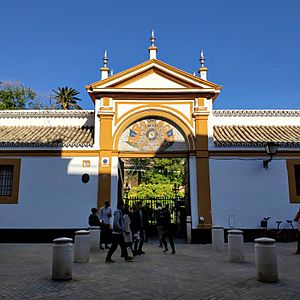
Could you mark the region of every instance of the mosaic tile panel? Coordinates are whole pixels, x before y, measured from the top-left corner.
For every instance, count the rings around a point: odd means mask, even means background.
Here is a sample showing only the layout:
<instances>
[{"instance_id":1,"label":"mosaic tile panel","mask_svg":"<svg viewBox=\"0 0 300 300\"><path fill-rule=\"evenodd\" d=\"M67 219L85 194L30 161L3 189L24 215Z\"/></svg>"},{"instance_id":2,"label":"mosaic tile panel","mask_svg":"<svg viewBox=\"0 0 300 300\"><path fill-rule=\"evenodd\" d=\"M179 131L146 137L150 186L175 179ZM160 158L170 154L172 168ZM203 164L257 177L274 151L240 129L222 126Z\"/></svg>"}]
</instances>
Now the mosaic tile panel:
<instances>
[{"instance_id":1,"label":"mosaic tile panel","mask_svg":"<svg viewBox=\"0 0 300 300\"><path fill-rule=\"evenodd\" d=\"M173 125L165 121L158 119L145 119L137 122L128 127L122 134L120 139L119 146L119 151L142 152L156 152L177 151L188 150L187 143L182 133Z\"/></svg>"}]
</instances>

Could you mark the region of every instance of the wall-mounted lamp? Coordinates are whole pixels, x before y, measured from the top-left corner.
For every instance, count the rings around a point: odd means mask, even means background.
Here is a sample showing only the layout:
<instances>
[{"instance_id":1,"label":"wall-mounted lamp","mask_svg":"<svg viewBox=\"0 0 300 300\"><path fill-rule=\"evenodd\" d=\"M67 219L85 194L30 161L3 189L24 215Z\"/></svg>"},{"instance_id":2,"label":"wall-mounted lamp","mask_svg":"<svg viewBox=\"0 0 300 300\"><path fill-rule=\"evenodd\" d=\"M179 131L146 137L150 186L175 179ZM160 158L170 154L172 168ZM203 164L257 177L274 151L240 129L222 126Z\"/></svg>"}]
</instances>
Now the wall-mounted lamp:
<instances>
[{"instance_id":1,"label":"wall-mounted lamp","mask_svg":"<svg viewBox=\"0 0 300 300\"><path fill-rule=\"evenodd\" d=\"M263 160L263 167L266 169L268 169L268 165L270 161L271 161L273 157L276 153L278 148L278 145L276 143L272 142L269 142L264 145L265 149L267 155L271 157L270 158Z\"/></svg>"}]
</instances>

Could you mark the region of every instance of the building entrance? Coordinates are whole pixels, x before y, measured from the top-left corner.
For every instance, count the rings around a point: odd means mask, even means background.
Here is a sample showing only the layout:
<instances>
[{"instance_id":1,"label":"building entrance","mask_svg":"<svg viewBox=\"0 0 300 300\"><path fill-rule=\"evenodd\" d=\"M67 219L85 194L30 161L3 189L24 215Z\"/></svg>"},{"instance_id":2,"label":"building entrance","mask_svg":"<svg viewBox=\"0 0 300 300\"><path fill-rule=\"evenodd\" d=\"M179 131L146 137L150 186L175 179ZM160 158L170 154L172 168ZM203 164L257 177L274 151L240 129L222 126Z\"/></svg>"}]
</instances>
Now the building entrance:
<instances>
[{"instance_id":1,"label":"building entrance","mask_svg":"<svg viewBox=\"0 0 300 300\"><path fill-rule=\"evenodd\" d=\"M161 209L169 209L171 216L171 221L174 232L174 236L178 238L185 238L186 234L186 216L190 214L190 202L188 172L188 160L185 158L168 158L124 158L120 159L121 173L119 177L121 182L122 190L119 200L125 202L133 211L138 202L142 202L147 222L147 234L150 236L157 236L157 215Z\"/></svg>"}]
</instances>

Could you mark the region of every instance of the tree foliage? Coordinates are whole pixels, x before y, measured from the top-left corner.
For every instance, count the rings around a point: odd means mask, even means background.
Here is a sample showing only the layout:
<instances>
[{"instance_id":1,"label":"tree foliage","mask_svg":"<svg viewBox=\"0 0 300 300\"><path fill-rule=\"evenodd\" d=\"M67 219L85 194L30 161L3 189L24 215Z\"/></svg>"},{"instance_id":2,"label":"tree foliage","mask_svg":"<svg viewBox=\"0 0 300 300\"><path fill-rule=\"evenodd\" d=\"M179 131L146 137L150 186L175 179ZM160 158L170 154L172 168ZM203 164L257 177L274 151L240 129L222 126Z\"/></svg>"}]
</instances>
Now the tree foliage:
<instances>
[{"instance_id":1,"label":"tree foliage","mask_svg":"<svg viewBox=\"0 0 300 300\"><path fill-rule=\"evenodd\" d=\"M32 89L19 84L18 82L14 83L8 82L1 82L0 85L0 109L2 110L6 110L10 109L14 110L30 108L35 104L35 100L37 96L36 91L35 93Z\"/></svg>"},{"instance_id":2,"label":"tree foliage","mask_svg":"<svg viewBox=\"0 0 300 300\"><path fill-rule=\"evenodd\" d=\"M175 183L179 186L183 186L184 184L185 165L186 161L180 158L163 158L159 159L137 158L132 158L127 161L127 163L130 167L127 172L128 181L132 182L134 181L138 184L131 187L129 194L130 197L170 197L174 196L173 188ZM178 195L183 196L184 192L182 189Z\"/></svg>"},{"instance_id":3,"label":"tree foliage","mask_svg":"<svg viewBox=\"0 0 300 300\"><path fill-rule=\"evenodd\" d=\"M70 88L66 86L67 87L61 87L63 88L58 87L58 91L54 90L52 91L55 93L56 105L57 108L60 108L64 110L75 109L82 109L77 103L77 101L81 101L81 99L77 97L76 97L79 93L78 91L72 88Z\"/></svg>"},{"instance_id":4,"label":"tree foliage","mask_svg":"<svg viewBox=\"0 0 300 300\"><path fill-rule=\"evenodd\" d=\"M32 88L28 87L17 82L0 82L0 110L10 110L33 109L37 110L40 109L54 109L54 105L53 105L51 97L47 96L48 97L42 97L35 92ZM49 103L46 103L45 98L49 98L47 99Z\"/></svg>"}]
</instances>

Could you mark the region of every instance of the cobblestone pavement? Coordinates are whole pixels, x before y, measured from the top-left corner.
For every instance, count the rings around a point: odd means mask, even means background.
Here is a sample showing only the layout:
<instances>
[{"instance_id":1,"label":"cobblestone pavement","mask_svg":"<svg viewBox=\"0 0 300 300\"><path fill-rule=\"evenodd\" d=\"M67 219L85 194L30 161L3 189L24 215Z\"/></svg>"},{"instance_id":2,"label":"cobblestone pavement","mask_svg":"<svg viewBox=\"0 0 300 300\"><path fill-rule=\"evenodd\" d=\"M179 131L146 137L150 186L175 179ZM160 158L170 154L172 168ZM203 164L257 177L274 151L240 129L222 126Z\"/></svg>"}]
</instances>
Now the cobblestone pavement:
<instances>
[{"instance_id":1,"label":"cobblestone pavement","mask_svg":"<svg viewBox=\"0 0 300 300\"><path fill-rule=\"evenodd\" d=\"M256 281L255 276L254 253L254 244L245 244L245 263L229 263L227 257L227 250L216 252L211 250L211 245L197 245L177 244L177 251L175 255L162 253L162 249L154 243L145 245L144 250L147 254L137 257L134 262L129 263L120 258L120 252L116 252L114 256L116 263L108 264L104 263L106 251L101 251L91 254L89 264L73 264L73 280L56 282L51 280L52 256L52 245L46 244L0 244L0 299L123 299L280 299L299 299L300 291L300 256L292 255L296 247L295 243L283 244L277 244L279 275L279 283L264 283Z\"/></svg>"}]
</instances>

